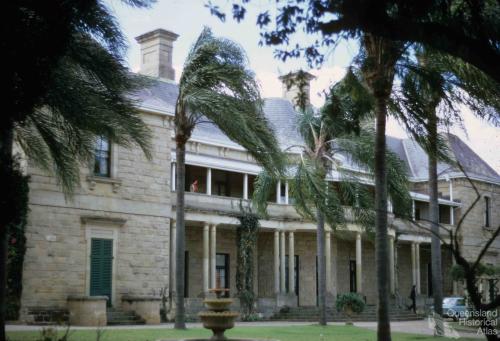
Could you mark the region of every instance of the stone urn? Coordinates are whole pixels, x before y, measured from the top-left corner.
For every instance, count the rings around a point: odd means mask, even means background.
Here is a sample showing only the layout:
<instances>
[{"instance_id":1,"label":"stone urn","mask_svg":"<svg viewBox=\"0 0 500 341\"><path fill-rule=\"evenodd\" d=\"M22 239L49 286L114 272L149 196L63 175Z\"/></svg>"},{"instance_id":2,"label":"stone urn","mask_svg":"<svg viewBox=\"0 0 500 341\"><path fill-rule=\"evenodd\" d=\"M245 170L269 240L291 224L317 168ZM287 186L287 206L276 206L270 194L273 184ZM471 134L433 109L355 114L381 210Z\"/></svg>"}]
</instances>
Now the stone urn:
<instances>
[{"instance_id":1,"label":"stone urn","mask_svg":"<svg viewBox=\"0 0 500 341\"><path fill-rule=\"evenodd\" d=\"M353 325L352 318L353 314L353 310L351 305L346 305L343 310L345 315L347 316L347 320L345 324L348 325Z\"/></svg>"},{"instance_id":2,"label":"stone urn","mask_svg":"<svg viewBox=\"0 0 500 341\"><path fill-rule=\"evenodd\" d=\"M224 334L226 330L234 327L234 322L240 313L228 310L233 301L234 300L227 298L221 298L221 295L228 292L228 289L217 289L210 289L210 292L215 293L216 298L208 298L204 300L207 310L199 313L198 315L202 322L204 328L212 330L213 334L210 340L227 340Z\"/></svg>"}]
</instances>

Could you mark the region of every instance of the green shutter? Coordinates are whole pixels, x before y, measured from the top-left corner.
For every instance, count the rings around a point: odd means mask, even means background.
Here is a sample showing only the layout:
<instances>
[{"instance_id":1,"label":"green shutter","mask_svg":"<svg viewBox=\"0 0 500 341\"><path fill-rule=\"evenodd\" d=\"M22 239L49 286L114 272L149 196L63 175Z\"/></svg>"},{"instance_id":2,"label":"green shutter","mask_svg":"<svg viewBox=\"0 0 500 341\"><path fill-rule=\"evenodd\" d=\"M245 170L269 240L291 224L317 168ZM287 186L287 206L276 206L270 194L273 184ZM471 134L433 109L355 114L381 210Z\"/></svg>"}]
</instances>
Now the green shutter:
<instances>
[{"instance_id":1,"label":"green shutter","mask_svg":"<svg viewBox=\"0 0 500 341\"><path fill-rule=\"evenodd\" d=\"M113 246L113 241L110 239L91 239L91 256L90 263L91 261L90 274L90 296L108 296L108 306L111 302L112 274Z\"/></svg>"}]
</instances>

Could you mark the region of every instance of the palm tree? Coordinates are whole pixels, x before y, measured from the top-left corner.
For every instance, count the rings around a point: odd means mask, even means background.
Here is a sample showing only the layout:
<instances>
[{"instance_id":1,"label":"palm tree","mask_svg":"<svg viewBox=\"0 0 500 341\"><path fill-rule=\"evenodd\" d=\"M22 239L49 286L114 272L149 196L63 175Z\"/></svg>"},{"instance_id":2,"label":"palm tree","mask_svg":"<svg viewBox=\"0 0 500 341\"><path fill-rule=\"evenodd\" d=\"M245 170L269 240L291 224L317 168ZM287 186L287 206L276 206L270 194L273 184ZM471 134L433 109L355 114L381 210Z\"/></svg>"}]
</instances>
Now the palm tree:
<instances>
[{"instance_id":1,"label":"palm tree","mask_svg":"<svg viewBox=\"0 0 500 341\"><path fill-rule=\"evenodd\" d=\"M477 69L467 66L462 62L424 48L416 47L416 61L410 61L405 67L405 71L399 91L394 91L391 110L405 125L408 131L425 150L428 154L429 219L431 226L431 249L434 310L437 315L442 316L442 303L443 295L441 249L438 194L438 176L437 165L438 159L453 164L453 160L448 155L448 149L446 143L446 138L438 133L438 126L448 127L454 123L461 123L460 109L459 105L469 106L476 115L498 125L500 116L498 116L499 98L498 87L494 85L494 81ZM437 319L435 335L444 335L442 320Z\"/></svg>"},{"instance_id":2,"label":"palm tree","mask_svg":"<svg viewBox=\"0 0 500 341\"><path fill-rule=\"evenodd\" d=\"M376 220L375 226L376 240L375 244L376 254L377 289L378 294L377 315L377 340L382 341L391 341L389 313L389 266L387 211L387 190L386 143L385 132L386 128L387 105L391 94L396 68L396 63L400 58L404 48L403 44L368 34L365 34L363 38L364 59L363 64L363 75L368 87L374 98L374 103L376 122L376 136L374 152L375 156L375 198Z\"/></svg>"},{"instance_id":3,"label":"palm tree","mask_svg":"<svg viewBox=\"0 0 500 341\"><path fill-rule=\"evenodd\" d=\"M373 197L365 184L369 176L362 178L344 170L337 159L339 154L348 156L352 161L365 168L369 172L374 170L373 144L374 140L373 131L368 127L363 127L362 120L368 116L373 108L369 94L350 69L344 79L333 87L327 102L318 115L310 108L302 108L297 118L298 131L304 144L291 147L300 149L300 155L290 155L288 162L289 173L281 179L264 171L257 178L253 200L260 213L265 214L268 199L278 180L288 181L294 206L300 215L317 222L318 289L319 325L326 325L326 281L324 225L325 221L334 229L344 227L350 218L367 229L374 225ZM400 205L401 211L409 211L410 201L405 166L395 155L387 151L389 167L391 175L391 195ZM341 180L335 183L329 181L329 175L333 170L343 175ZM347 216L343 205L350 205L352 214Z\"/></svg>"},{"instance_id":4,"label":"palm tree","mask_svg":"<svg viewBox=\"0 0 500 341\"><path fill-rule=\"evenodd\" d=\"M272 173L280 171L281 152L274 134L263 114L262 105L258 86L254 79L254 74L249 70L246 55L240 46L229 40L212 36L211 30L205 27L189 53L179 83L179 93L176 104L175 113L176 169L176 190L177 194L176 209L177 238L176 245L176 278L180 279L184 278L185 223L184 219L185 159L185 146L196 124L202 120L209 120L221 129L228 137L242 146L261 164ZM184 292L184 283L179 279L176 283L176 307L175 328L185 329Z\"/></svg>"},{"instance_id":5,"label":"palm tree","mask_svg":"<svg viewBox=\"0 0 500 341\"><path fill-rule=\"evenodd\" d=\"M21 219L19 209L27 204L27 197L19 197L21 183L12 152L13 145L16 141L32 163L55 174L66 196L70 198L75 186L79 185L80 168L92 162L94 155L94 142L96 137L106 135L112 142L125 146L138 145L149 156L150 131L142 120L129 94L145 83L130 73L121 63L125 45L123 37L114 17L100 0L84 6L78 2L54 2L47 8L35 4L13 5L8 8L12 16L14 31L26 33L26 41L16 36L22 47L7 40L8 52L17 56L21 60L9 66L9 95L6 99L8 111L3 115L0 133L0 179L3 191L0 207L2 212L0 223L0 341L5 340L4 324L5 320L7 237L9 228ZM54 45L42 49L44 33L37 32L37 28L44 32L49 31L53 33ZM54 20L53 14L44 11L59 6L64 9L59 14L58 20ZM150 1L135 0L126 2L138 6L147 6Z\"/></svg>"}]
</instances>

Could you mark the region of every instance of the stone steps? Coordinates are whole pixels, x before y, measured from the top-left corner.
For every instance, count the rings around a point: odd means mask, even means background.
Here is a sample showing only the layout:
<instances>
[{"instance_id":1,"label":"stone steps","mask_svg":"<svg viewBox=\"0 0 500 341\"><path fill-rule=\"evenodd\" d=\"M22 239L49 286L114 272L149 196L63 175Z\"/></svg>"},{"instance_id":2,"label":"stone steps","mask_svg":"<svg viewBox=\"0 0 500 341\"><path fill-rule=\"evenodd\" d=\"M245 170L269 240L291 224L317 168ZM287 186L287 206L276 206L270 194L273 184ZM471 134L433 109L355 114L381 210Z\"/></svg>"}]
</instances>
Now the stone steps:
<instances>
[{"instance_id":1,"label":"stone steps","mask_svg":"<svg viewBox=\"0 0 500 341\"><path fill-rule=\"evenodd\" d=\"M316 321L319 317L319 311L317 307L300 307L296 308L291 308L283 309L271 317L272 320L305 321ZM400 309L394 308L390 310L390 321L405 321L422 319L423 317L405 309ZM363 312L352 317L352 321L376 321L376 306L366 306ZM342 322L348 320L348 319L343 313L327 307L327 320L330 321Z\"/></svg>"},{"instance_id":2,"label":"stone steps","mask_svg":"<svg viewBox=\"0 0 500 341\"><path fill-rule=\"evenodd\" d=\"M107 314L107 325L141 325L145 324L145 320L139 316L133 311L123 311L115 309L108 309Z\"/></svg>"}]
</instances>

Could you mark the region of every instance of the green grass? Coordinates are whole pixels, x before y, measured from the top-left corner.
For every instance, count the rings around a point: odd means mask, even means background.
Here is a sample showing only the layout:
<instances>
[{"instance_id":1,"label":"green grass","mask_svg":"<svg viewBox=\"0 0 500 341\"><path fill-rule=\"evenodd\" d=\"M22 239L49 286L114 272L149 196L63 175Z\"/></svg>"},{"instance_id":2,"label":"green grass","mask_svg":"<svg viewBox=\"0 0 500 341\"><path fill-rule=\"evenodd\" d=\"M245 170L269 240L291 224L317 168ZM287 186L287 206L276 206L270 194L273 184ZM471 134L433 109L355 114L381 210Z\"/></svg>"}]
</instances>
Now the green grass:
<instances>
[{"instance_id":1,"label":"green grass","mask_svg":"<svg viewBox=\"0 0 500 341\"><path fill-rule=\"evenodd\" d=\"M370 330L352 326L332 326L322 327L315 325L309 325L307 326L267 327L238 327L227 332L226 335L230 337L272 339L277 339L283 341L369 341L376 339L375 332ZM153 341L161 339L191 338L202 337L209 337L212 332L199 328L195 328L184 331L179 331L171 329L121 329L105 330L103 335L100 341ZM436 338L428 336L399 333L393 333L393 341L416 341L443 340L443 338ZM70 341L95 341L97 333L93 330L76 330L71 332ZM10 341L33 341L39 339L40 332L9 332L8 335ZM461 338L460 341L473 340L469 339Z\"/></svg>"}]
</instances>

